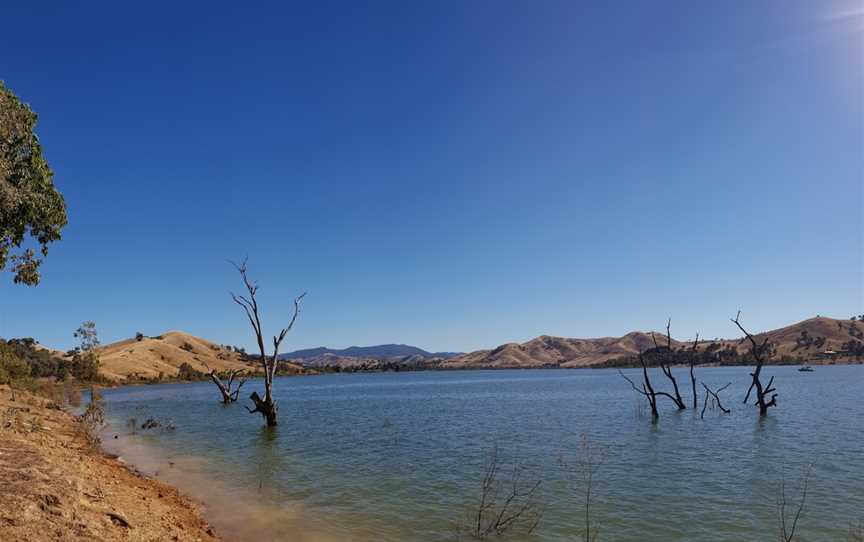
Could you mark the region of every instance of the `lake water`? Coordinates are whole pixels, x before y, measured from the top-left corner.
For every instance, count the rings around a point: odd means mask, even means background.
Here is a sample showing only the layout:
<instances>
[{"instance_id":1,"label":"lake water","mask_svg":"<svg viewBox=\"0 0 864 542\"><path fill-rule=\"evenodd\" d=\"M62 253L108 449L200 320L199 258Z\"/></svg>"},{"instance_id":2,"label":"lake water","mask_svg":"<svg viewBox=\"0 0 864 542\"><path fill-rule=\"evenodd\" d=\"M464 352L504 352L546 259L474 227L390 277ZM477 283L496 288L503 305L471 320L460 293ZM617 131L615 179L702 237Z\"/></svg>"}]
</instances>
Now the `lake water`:
<instances>
[{"instance_id":1,"label":"lake water","mask_svg":"<svg viewBox=\"0 0 864 542\"><path fill-rule=\"evenodd\" d=\"M587 434L596 459L594 518L601 525L599 540L631 542L709 541L768 541L777 539L777 485L784 478L792 501L806 466L812 464L808 495L799 528L802 541L844 541L851 525L864 519L864 366L832 366L801 374L795 367L768 367L779 393L779 405L761 420L756 409L741 403L748 384L748 367L697 368L697 378L715 388L733 382L721 397L733 413L677 411L662 397L660 422L653 426L643 401L614 370L515 370L336 375L278 378L273 389L280 405L280 427L267 431L260 416L247 413L241 403L223 407L211 382L108 389L103 396L111 424L106 433L106 446L146 472L153 473L204 503L206 517L228 540L361 541L453 541L455 526L478 499L486 454L497 445L502 463L517 459L525 463L525 476L542 480L536 495L545 507L535 534L516 539L543 541L577 540L582 524L581 495L569 485L560 459L574 466L581 458L580 434ZM139 425L148 417L173 420L177 430L128 433L127 420L134 417ZM686 402L690 396L686 370L676 371ZM242 396L263 388L262 381L248 381ZM652 379L656 388L669 388L658 371Z\"/></svg>"}]
</instances>

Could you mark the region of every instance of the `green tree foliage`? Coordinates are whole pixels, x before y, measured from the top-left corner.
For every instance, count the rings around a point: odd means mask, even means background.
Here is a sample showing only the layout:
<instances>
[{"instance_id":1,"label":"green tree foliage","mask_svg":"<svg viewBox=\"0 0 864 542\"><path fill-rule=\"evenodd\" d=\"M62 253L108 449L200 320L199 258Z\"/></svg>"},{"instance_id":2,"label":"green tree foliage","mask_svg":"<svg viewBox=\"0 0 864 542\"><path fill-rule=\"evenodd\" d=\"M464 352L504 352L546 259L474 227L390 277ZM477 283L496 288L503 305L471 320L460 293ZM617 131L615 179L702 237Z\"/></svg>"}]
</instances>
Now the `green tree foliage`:
<instances>
[{"instance_id":1,"label":"green tree foliage","mask_svg":"<svg viewBox=\"0 0 864 542\"><path fill-rule=\"evenodd\" d=\"M71 359L65 359L39 346L33 338L21 338L7 341L0 339L0 384L15 381L21 382L37 378L54 378L58 381L66 381L70 375L81 381L94 382L100 381L99 370L100 363L97 351L93 350L83 351L79 348L73 351Z\"/></svg>"},{"instance_id":2,"label":"green tree foliage","mask_svg":"<svg viewBox=\"0 0 864 542\"><path fill-rule=\"evenodd\" d=\"M95 322L91 321L85 321L72 335L80 340L80 351L87 352L92 350L99 346L100 342L98 338L98 334Z\"/></svg>"},{"instance_id":3,"label":"green tree foliage","mask_svg":"<svg viewBox=\"0 0 864 542\"><path fill-rule=\"evenodd\" d=\"M26 362L16 355L14 348L4 341L0 339L0 384L6 384L19 379L30 377L30 368Z\"/></svg>"},{"instance_id":4,"label":"green tree foliage","mask_svg":"<svg viewBox=\"0 0 864 542\"><path fill-rule=\"evenodd\" d=\"M67 222L65 201L53 184L53 173L43 155L40 143L34 131L38 116L0 81L0 271L4 271L9 263L14 274L14 282L33 286L40 282L39 268L43 260L33 248L21 248L27 239L34 241L42 257L48 256L48 244L61 239L61 231Z\"/></svg>"},{"instance_id":5,"label":"green tree foliage","mask_svg":"<svg viewBox=\"0 0 864 542\"><path fill-rule=\"evenodd\" d=\"M29 375L35 378L46 377L55 377L59 380L64 380L66 375L68 375L68 370L64 361L47 350L39 348L35 340L31 338L24 338L20 339L11 339L6 344L19 359L26 363L29 368Z\"/></svg>"},{"instance_id":6,"label":"green tree foliage","mask_svg":"<svg viewBox=\"0 0 864 542\"><path fill-rule=\"evenodd\" d=\"M99 381L99 374L98 374L100 363L98 356L94 351L83 352L76 354L73 358L69 371L76 379L84 381Z\"/></svg>"},{"instance_id":7,"label":"green tree foliage","mask_svg":"<svg viewBox=\"0 0 864 542\"><path fill-rule=\"evenodd\" d=\"M97 348L100 343L95 323L91 321L86 321L74 332L73 336L79 339L80 345L74 353L70 370L71 374L80 380L91 381L96 381L100 378L98 373L100 364L98 352Z\"/></svg>"}]
</instances>

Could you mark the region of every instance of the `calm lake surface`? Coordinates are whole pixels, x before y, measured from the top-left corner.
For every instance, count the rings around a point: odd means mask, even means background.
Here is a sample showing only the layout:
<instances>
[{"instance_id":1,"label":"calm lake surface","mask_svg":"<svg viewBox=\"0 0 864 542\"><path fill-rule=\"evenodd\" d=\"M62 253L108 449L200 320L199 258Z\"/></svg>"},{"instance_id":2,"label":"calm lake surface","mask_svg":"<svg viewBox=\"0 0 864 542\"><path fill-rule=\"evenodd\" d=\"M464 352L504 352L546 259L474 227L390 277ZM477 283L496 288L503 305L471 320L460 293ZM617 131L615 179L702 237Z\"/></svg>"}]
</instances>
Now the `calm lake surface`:
<instances>
[{"instance_id":1,"label":"calm lake surface","mask_svg":"<svg viewBox=\"0 0 864 542\"><path fill-rule=\"evenodd\" d=\"M273 387L280 404L280 425L274 432L263 429L261 416L248 414L241 403L223 407L212 383L157 385L106 390L104 400L111 425L106 432L105 445L139 468L177 486L205 504L205 516L226 539L406 541L454 540L454 525L465 518L467 504L478 500L485 454L497 444L505 476L509 462L517 458L526 464L525 476L542 480L537 496L546 505L537 531L523 540L550 541L576 540L582 523L580 494L572 490L559 460L577 464L581 455L580 434L586 434L601 463L595 472L595 520L601 524L600 540L633 542L777 540L777 483L785 477L791 501L807 464L812 466L807 502L799 527L802 541L844 541L851 524L864 520L864 366L833 366L801 374L796 367L769 367L764 372L774 376L780 404L761 420L756 409L741 403L748 384L748 367L698 368L696 377L714 388L733 382L721 396L731 415L708 409L702 421L697 410L677 412L662 397L660 422L653 426L643 401L614 370L513 370L337 375L279 378ZM128 433L127 420L135 417L139 426L145 418L172 419L177 430ZM684 399L690 404L689 377L684 369L677 372ZM242 396L263 388L262 381L248 381ZM669 388L658 370L653 379L656 388ZM624 371L637 378L637 369Z\"/></svg>"}]
</instances>

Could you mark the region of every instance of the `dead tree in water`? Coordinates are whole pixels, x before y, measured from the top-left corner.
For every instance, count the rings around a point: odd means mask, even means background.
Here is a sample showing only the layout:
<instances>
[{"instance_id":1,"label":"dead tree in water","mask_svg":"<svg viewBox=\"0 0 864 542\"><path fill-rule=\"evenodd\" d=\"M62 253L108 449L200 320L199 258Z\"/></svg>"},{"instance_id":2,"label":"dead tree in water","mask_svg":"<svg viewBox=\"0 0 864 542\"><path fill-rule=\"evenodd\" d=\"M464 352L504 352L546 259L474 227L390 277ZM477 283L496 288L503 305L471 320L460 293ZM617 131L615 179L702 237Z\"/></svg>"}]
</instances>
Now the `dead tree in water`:
<instances>
[{"instance_id":1,"label":"dead tree in water","mask_svg":"<svg viewBox=\"0 0 864 542\"><path fill-rule=\"evenodd\" d=\"M704 415L708 405L709 398L713 397L719 409L725 414L731 413L731 410L724 408L720 400L719 393L726 389L732 383L728 383L717 390L716 392L712 390L703 382L702 385L706 390L706 394L703 406L700 417L700 419L704 419Z\"/></svg>"},{"instance_id":2,"label":"dead tree in water","mask_svg":"<svg viewBox=\"0 0 864 542\"><path fill-rule=\"evenodd\" d=\"M295 299L293 315L287 327L282 329L278 336L273 336L273 353L269 358L266 353L257 300L258 284L250 280L247 275L247 261L245 260L240 264L232 263L239 273L248 293L248 297L231 293L232 300L243 308L254 331L260 354L260 360L264 373L265 395L262 399L256 391L249 395L255 406L254 410L247 407L250 413L260 413L265 420L267 427L277 426L277 418L278 406L272 394L272 384L278 364L278 354L280 346L286 335L292 328L299 313L301 300L307 294L303 293Z\"/></svg>"},{"instance_id":3,"label":"dead tree in water","mask_svg":"<svg viewBox=\"0 0 864 542\"><path fill-rule=\"evenodd\" d=\"M689 360L689 371L691 382L693 398L693 409L695 410L697 407L697 396L696 381L694 373L694 368L698 351L699 335L697 332L694 342Z\"/></svg>"},{"instance_id":4,"label":"dead tree in water","mask_svg":"<svg viewBox=\"0 0 864 542\"><path fill-rule=\"evenodd\" d=\"M732 321L746 336L740 341L748 340L751 345L751 352L755 361L755 370L751 373L752 381L743 402L747 403L751 393L754 388L756 389L757 399L755 404L759 406L761 416L767 416L768 408L776 405L777 393L772 394L770 399L766 399L768 395L777 390L772 387L774 377L772 376L768 382L767 386L763 386L760 379L761 371L765 361L765 355L770 347L767 334L761 345L760 345L750 333L744 329L739 320L741 311L739 310L736 316Z\"/></svg>"},{"instance_id":5,"label":"dead tree in water","mask_svg":"<svg viewBox=\"0 0 864 542\"><path fill-rule=\"evenodd\" d=\"M619 369L619 375L629 382L634 391L646 397L651 408L652 416L652 422L655 423L659 417L657 406L657 395L651 383L647 369L647 365L643 353L640 349L638 357L643 370L643 381L641 389L628 377Z\"/></svg>"},{"instance_id":6,"label":"dead tree in water","mask_svg":"<svg viewBox=\"0 0 864 542\"><path fill-rule=\"evenodd\" d=\"M215 370L210 368L205 362L204 366L208 369L210 377L221 393L223 403L228 404L237 401L242 387L246 380L245 371L241 369L228 370L227 375L227 380L223 380ZM237 379L237 387L233 388L234 380Z\"/></svg>"},{"instance_id":7,"label":"dead tree in water","mask_svg":"<svg viewBox=\"0 0 864 542\"><path fill-rule=\"evenodd\" d=\"M677 381L673 375L671 369L670 361L673 352L672 348L670 328L671 328L671 319L668 319L666 329L666 344L665 351L657 343L656 337L652 331L651 336L655 346L655 351L658 357L660 367L665 376L670 380L673 386L674 396L669 395L669 397L675 404L678 409L681 410L687 409L680 394Z\"/></svg>"}]
</instances>

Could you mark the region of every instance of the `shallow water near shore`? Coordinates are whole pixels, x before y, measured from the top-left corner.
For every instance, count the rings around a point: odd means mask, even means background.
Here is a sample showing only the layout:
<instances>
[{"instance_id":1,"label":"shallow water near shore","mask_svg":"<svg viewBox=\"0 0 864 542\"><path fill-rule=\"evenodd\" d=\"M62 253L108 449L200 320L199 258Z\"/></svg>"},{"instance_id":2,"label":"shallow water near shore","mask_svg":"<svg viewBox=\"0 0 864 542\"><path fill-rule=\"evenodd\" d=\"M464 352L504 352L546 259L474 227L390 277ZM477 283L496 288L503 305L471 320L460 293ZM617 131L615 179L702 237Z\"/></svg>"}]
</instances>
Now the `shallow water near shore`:
<instances>
[{"instance_id":1,"label":"shallow water near shore","mask_svg":"<svg viewBox=\"0 0 864 542\"><path fill-rule=\"evenodd\" d=\"M280 426L271 431L239 404L223 406L212 383L171 384L111 389L103 393L110 426L106 431L105 447L135 466L174 485L205 504L205 516L227 540L286 540L433 541L454 539L454 528L478 497L485 453L497 445L503 461L521 459L528 475L543 481L537 493L545 508L537 531L525 540L552 541L575 540L582 524L579 495L570 489L559 459L572 464L580 459L580 434L586 433L601 462L595 473L595 518L600 524L600 539L626 542L709 541L763 541L777 538L777 482L785 478L790 502L797 498L796 488L807 465L812 464L807 500L799 529L802 540L844 540L851 524L864 520L864 405L861 400L864 366L820 366L812 373L799 373L796 367L768 367L779 393L779 406L761 420L756 409L741 403L748 384L748 367L697 368L697 378L714 388L733 382L722 395L731 415L710 409L699 419L699 409L679 412L663 401L659 423L653 426L643 402L614 370L512 370L334 375L276 379L273 390L280 404ZM135 417L138 426L148 417L173 421L177 430L129 433L128 420ZM686 403L691 401L686 369L676 371ZM242 396L263 388L261 381L248 381ZM666 387L659 371L654 377L655 387Z\"/></svg>"}]
</instances>

